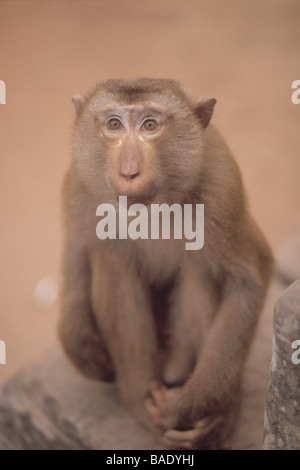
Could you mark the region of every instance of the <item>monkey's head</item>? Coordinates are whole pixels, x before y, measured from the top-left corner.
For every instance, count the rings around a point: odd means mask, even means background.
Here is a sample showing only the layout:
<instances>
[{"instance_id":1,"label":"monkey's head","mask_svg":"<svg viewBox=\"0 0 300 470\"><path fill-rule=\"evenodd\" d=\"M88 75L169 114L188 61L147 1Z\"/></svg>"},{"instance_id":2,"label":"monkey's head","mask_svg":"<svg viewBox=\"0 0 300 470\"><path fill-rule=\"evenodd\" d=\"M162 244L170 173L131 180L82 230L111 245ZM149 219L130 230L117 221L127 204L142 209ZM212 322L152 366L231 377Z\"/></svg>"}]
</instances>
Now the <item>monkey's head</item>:
<instances>
[{"instance_id":1,"label":"monkey's head","mask_svg":"<svg viewBox=\"0 0 300 470\"><path fill-rule=\"evenodd\" d=\"M145 204L152 202L182 202L195 185L201 171L204 147L204 133L212 115L216 100L208 97L194 102L174 80L141 78L133 81L119 80L109 80L100 84L84 98L77 96L72 99L77 114L74 137L74 151L76 163L83 181L99 203L106 202L115 203L120 195L127 196L131 202L141 202Z\"/></svg>"}]
</instances>

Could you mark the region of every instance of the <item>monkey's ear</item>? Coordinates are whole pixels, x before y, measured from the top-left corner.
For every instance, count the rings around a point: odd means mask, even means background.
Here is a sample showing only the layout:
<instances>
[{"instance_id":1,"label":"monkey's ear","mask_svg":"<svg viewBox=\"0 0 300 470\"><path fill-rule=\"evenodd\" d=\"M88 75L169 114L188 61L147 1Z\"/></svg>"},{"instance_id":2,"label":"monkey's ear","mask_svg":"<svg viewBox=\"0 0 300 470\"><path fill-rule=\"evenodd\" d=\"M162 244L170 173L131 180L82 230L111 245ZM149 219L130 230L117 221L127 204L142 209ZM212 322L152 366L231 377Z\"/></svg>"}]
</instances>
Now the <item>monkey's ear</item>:
<instances>
[{"instance_id":1,"label":"monkey's ear","mask_svg":"<svg viewBox=\"0 0 300 470\"><path fill-rule=\"evenodd\" d=\"M76 95L72 97L73 108L74 110L76 115L78 115L80 112L82 108L85 101L83 97L80 95Z\"/></svg>"},{"instance_id":2,"label":"monkey's ear","mask_svg":"<svg viewBox=\"0 0 300 470\"><path fill-rule=\"evenodd\" d=\"M196 101L195 110L197 116L200 122L205 129L209 123L213 113L215 102L216 104L216 99L207 97L202 97Z\"/></svg>"}]
</instances>

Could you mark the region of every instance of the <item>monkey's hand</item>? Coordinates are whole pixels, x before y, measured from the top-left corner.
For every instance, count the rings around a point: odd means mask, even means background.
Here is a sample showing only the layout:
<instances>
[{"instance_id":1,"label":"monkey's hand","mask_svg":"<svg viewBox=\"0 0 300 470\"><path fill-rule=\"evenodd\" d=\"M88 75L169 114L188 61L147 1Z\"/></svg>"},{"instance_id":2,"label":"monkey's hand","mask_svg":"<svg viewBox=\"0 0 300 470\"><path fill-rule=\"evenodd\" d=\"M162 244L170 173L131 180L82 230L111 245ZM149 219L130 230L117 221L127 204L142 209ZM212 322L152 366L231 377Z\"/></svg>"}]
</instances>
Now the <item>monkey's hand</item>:
<instances>
[{"instance_id":1,"label":"monkey's hand","mask_svg":"<svg viewBox=\"0 0 300 470\"><path fill-rule=\"evenodd\" d=\"M181 387L167 388L160 382L154 381L151 385L151 398L147 399L145 405L155 424L164 431L163 436L163 443L170 449L194 449L205 448L224 449L229 448L228 444L220 439L218 429L222 428L224 418L221 414L206 416L192 424L190 428L182 430L176 428L178 424L178 420L176 414L177 403L178 399L181 394Z\"/></svg>"},{"instance_id":2,"label":"monkey's hand","mask_svg":"<svg viewBox=\"0 0 300 470\"><path fill-rule=\"evenodd\" d=\"M208 449L223 450L231 448L226 441L222 441L219 437L218 428L223 424L223 418L220 414L219 416L208 416L197 421L192 429L184 430L171 429L166 431L163 436L163 443L170 449L176 450L181 449L195 450L198 449Z\"/></svg>"},{"instance_id":3,"label":"monkey's hand","mask_svg":"<svg viewBox=\"0 0 300 470\"><path fill-rule=\"evenodd\" d=\"M146 399L145 405L148 412L152 418L156 426L163 430L171 429L176 423L176 418L173 411L176 402L180 394L181 387L166 388L161 382L157 381L152 381L150 389L150 397Z\"/></svg>"}]
</instances>

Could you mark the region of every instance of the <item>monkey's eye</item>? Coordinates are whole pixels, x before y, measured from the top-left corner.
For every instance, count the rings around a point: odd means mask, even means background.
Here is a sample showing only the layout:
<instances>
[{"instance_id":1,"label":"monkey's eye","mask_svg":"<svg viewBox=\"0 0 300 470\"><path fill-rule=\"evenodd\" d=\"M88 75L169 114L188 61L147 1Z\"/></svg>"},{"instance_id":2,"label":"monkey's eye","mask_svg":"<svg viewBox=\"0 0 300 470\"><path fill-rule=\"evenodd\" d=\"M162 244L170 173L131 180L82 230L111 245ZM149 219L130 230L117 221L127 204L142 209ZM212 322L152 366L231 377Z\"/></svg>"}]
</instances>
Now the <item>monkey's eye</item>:
<instances>
[{"instance_id":1,"label":"monkey's eye","mask_svg":"<svg viewBox=\"0 0 300 470\"><path fill-rule=\"evenodd\" d=\"M107 124L107 128L110 130L119 130L122 126L122 124L120 120L116 118L112 118L108 120Z\"/></svg>"},{"instance_id":2,"label":"monkey's eye","mask_svg":"<svg viewBox=\"0 0 300 470\"><path fill-rule=\"evenodd\" d=\"M151 119L148 119L144 121L141 127L144 130L149 132L153 132L157 130L158 128L158 124L155 120Z\"/></svg>"}]
</instances>

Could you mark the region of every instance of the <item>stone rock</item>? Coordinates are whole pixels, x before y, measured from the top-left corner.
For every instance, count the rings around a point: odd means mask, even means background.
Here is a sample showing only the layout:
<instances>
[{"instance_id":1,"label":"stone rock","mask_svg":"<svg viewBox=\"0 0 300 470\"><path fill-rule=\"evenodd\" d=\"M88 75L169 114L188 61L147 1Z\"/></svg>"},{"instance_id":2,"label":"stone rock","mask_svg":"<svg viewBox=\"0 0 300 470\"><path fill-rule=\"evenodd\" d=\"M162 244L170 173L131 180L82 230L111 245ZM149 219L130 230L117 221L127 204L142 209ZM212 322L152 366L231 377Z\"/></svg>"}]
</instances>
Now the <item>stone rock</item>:
<instances>
[{"instance_id":1,"label":"stone rock","mask_svg":"<svg viewBox=\"0 0 300 470\"><path fill-rule=\"evenodd\" d=\"M300 364L294 364L292 360L292 354L296 351L292 347L292 343L296 340L300 340L300 279L289 287L275 305L274 322L274 337L272 363L270 373L271 377L266 400L265 425L263 449L268 450L293 450L300 449Z\"/></svg>"},{"instance_id":2,"label":"stone rock","mask_svg":"<svg viewBox=\"0 0 300 470\"><path fill-rule=\"evenodd\" d=\"M114 385L91 381L87 380L74 370L65 357L59 347L47 353L41 362L26 369L21 372L5 385L0 395L0 449L11 450L29 449L38 450L83 450L98 449L117 450L155 448L156 444L151 436L135 422L117 400L116 390Z\"/></svg>"}]
</instances>

